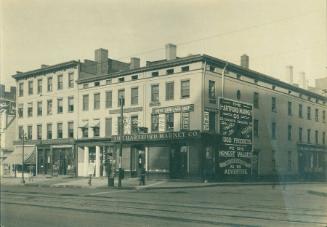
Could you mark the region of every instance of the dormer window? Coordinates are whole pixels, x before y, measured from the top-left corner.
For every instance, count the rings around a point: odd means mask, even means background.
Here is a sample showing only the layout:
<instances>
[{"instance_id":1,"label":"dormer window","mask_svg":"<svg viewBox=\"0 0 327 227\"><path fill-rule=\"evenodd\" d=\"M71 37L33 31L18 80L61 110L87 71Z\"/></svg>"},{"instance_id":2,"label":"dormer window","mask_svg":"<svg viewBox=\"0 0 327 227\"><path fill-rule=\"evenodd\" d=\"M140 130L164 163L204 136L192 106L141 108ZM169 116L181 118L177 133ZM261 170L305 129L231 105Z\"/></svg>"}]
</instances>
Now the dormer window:
<instances>
[{"instance_id":1,"label":"dormer window","mask_svg":"<svg viewBox=\"0 0 327 227\"><path fill-rule=\"evenodd\" d=\"M95 83L94 81L94 85L95 87L100 86L100 82L98 81L96 81Z\"/></svg>"},{"instance_id":2,"label":"dormer window","mask_svg":"<svg viewBox=\"0 0 327 227\"><path fill-rule=\"evenodd\" d=\"M169 69L166 71L167 75L170 75L174 73L174 69Z\"/></svg>"},{"instance_id":3,"label":"dormer window","mask_svg":"<svg viewBox=\"0 0 327 227\"><path fill-rule=\"evenodd\" d=\"M159 76L159 72L157 71L153 72L152 73L152 77L154 77Z\"/></svg>"},{"instance_id":4,"label":"dormer window","mask_svg":"<svg viewBox=\"0 0 327 227\"><path fill-rule=\"evenodd\" d=\"M137 80L138 79L138 75L134 75L130 78L132 78L132 80Z\"/></svg>"},{"instance_id":5,"label":"dormer window","mask_svg":"<svg viewBox=\"0 0 327 227\"><path fill-rule=\"evenodd\" d=\"M125 78L123 77L121 77L117 80L121 83L122 81L123 83Z\"/></svg>"}]
</instances>

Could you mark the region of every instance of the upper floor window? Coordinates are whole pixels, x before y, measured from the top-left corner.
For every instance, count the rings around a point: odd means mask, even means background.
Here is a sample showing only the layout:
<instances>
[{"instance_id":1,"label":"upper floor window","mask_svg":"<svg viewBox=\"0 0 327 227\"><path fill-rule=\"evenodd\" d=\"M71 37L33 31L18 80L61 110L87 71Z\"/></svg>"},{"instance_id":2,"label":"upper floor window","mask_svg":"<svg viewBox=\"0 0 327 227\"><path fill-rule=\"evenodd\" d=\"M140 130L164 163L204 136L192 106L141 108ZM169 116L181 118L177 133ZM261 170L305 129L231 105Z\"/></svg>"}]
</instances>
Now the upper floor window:
<instances>
[{"instance_id":1,"label":"upper floor window","mask_svg":"<svg viewBox=\"0 0 327 227\"><path fill-rule=\"evenodd\" d=\"M253 130L254 128L254 136L257 137L259 136L259 121L256 119L255 118L253 124L254 122Z\"/></svg>"},{"instance_id":2,"label":"upper floor window","mask_svg":"<svg viewBox=\"0 0 327 227\"><path fill-rule=\"evenodd\" d=\"M87 94L88 95L83 95L83 102L82 107L83 105L83 111L88 111L89 109L89 95Z\"/></svg>"},{"instance_id":3,"label":"upper floor window","mask_svg":"<svg viewBox=\"0 0 327 227\"><path fill-rule=\"evenodd\" d=\"M58 99L57 100L57 112L58 114L63 113L63 100L64 99L60 98Z\"/></svg>"},{"instance_id":4,"label":"upper floor window","mask_svg":"<svg viewBox=\"0 0 327 227\"><path fill-rule=\"evenodd\" d=\"M100 93L96 93L95 95L94 93L94 109L96 110L100 109Z\"/></svg>"},{"instance_id":5,"label":"upper floor window","mask_svg":"<svg viewBox=\"0 0 327 227\"><path fill-rule=\"evenodd\" d=\"M190 71L189 70L189 66L184 66L181 68L182 72Z\"/></svg>"},{"instance_id":6,"label":"upper floor window","mask_svg":"<svg viewBox=\"0 0 327 227\"><path fill-rule=\"evenodd\" d=\"M27 139L31 140L32 138L32 126L28 126L27 129Z\"/></svg>"},{"instance_id":7,"label":"upper floor window","mask_svg":"<svg viewBox=\"0 0 327 227\"><path fill-rule=\"evenodd\" d=\"M50 115L52 114L52 100L47 100L47 114Z\"/></svg>"},{"instance_id":8,"label":"upper floor window","mask_svg":"<svg viewBox=\"0 0 327 227\"><path fill-rule=\"evenodd\" d=\"M138 87L134 87L136 88L131 88L131 105L138 105Z\"/></svg>"},{"instance_id":9,"label":"upper floor window","mask_svg":"<svg viewBox=\"0 0 327 227\"><path fill-rule=\"evenodd\" d=\"M292 139L292 126L290 125L288 125L288 140L291 141Z\"/></svg>"},{"instance_id":10,"label":"upper floor window","mask_svg":"<svg viewBox=\"0 0 327 227\"><path fill-rule=\"evenodd\" d=\"M302 104L299 104L299 117L302 118L303 118L303 108Z\"/></svg>"},{"instance_id":11,"label":"upper floor window","mask_svg":"<svg viewBox=\"0 0 327 227\"><path fill-rule=\"evenodd\" d=\"M108 85L112 84L112 80L111 79L107 79L106 81L106 85Z\"/></svg>"},{"instance_id":12,"label":"upper floor window","mask_svg":"<svg viewBox=\"0 0 327 227\"><path fill-rule=\"evenodd\" d=\"M159 114L152 114L151 117L151 132L158 132L159 130Z\"/></svg>"},{"instance_id":13,"label":"upper floor window","mask_svg":"<svg viewBox=\"0 0 327 227\"><path fill-rule=\"evenodd\" d=\"M288 102L288 115L291 116L292 114L292 102Z\"/></svg>"},{"instance_id":14,"label":"upper floor window","mask_svg":"<svg viewBox=\"0 0 327 227\"><path fill-rule=\"evenodd\" d=\"M74 86L74 73L72 72L68 74L68 86L69 88L73 88Z\"/></svg>"},{"instance_id":15,"label":"upper floor window","mask_svg":"<svg viewBox=\"0 0 327 227\"><path fill-rule=\"evenodd\" d=\"M135 134L138 133L138 116L131 116L131 134Z\"/></svg>"},{"instance_id":16,"label":"upper floor window","mask_svg":"<svg viewBox=\"0 0 327 227\"><path fill-rule=\"evenodd\" d=\"M315 121L319 121L319 110L317 109L315 109Z\"/></svg>"},{"instance_id":17,"label":"upper floor window","mask_svg":"<svg viewBox=\"0 0 327 227\"><path fill-rule=\"evenodd\" d=\"M33 103L28 103L28 117L32 117L33 113Z\"/></svg>"},{"instance_id":18,"label":"upper floor window","mask_svg":"<svg viewBox=\"0 0 327 227\"><path fill-rule=\"evenodd\" d=\"M125 78L123 77L121 77L119 78L118 79L119 82L124 82L125 80Z\"/></svg>"},{"instance_id":19,"label":"upper floor window","mask_svg":"<svg viewBox=\"0 0 327 227\"><path fill-rule=\"evenodd\" d=\"M37 82L37 93L40 94L42 93L42 79L38 79Z\"/></svg>"},{"instance_id":20,"label":"upper floor window","mask_svg":"<svg viewBox=\"0 0 327 227\"><path fill-rule=\"evenodd\" d=\"M259 108L259 93L258 92L254 92L253 100L253 104L254 108Z\"/></svg>"},{"instance_id":21,"label":"upper floor window","mask_svg":"<svg viewBox=\"0 0 327 227\"><path fill-rule=\"evenodd\" d=\"M118 89L118 96L117 99L118 97L117 103L119 108L121 105L121 104L124 105L125 99L125 90L124 89L120 89L119 91ZM121 99L122 101L124 103L121 103Z\"/></svg>"},{"instance_id":22,"label":"upper floor window","mask_svg":"<svg viewBox=\"0 0 327 227\"><path fill-rule=\"evenodd\" d=\"M42 116L42 101L38 101L37 104L37 114L38 116Z\"/></svg>"},{"instance_id":23,"label":"upper floor window","mask_svg":"<svg viewBox=\"0 0 327 227\"><path fill-rule=\"evenodd\" d=\"M52 125L53 124L49 123L47 125L47 139L52 139Z\"/></svg>"},{"instance_id":24,"label":"upper floor window","mask_svg":"<svg viewBox=\"0 0 327 227\"><path fill-rule=\"evenodd\" d=\"M50 92L52 91L52 79L53 81L52 77L48 77L47 82L47 91Z\"/></svg>"},{"instance_id":25,"label":"upper floor window","mask_svg":"<svg viewBox=\"0 0 327 227\"><path fill-rule=\"evenodd\" d=\"M19 84L19 95L20 97L24 95L24 83L22 82L20 83Z\"/></svg>"},{"instance_id":26,"label":"upper floor window","mask_svg":"<svg viewBox=\"0 0 327 227\"><path fill-rule=\"evenodd\" d=\"M23 126L19 126L18 129L18 135L19 139L23 139L24 135L24 130Z\"/></svg>"},{"instance_id":27,"label":"upper floor window","mask_svg":"<svg viewBox=\"0 0 327 227\"><path fill-rule=\"evenodd\" d=\"M63 88L63 75L58 75L57 80L57 88L58 90L62 90Z\"/></svg>"},{"instance_id":28,"label":"upper floor window","mask_svg":"<svg viewBox=\"0 0 327 227\"><path fill-rule=\"evenodd\" d=\"M57 123L57 137L58 139L63 138L63 124L61 123Z\"/></svg>"},{"instance_id":29,"label":"upper floor window","mask_svg":"<svg viewBox=\"0 0 327 227\"><path fill-rule=\"evenodd\" d=\"M276 123L274 122L272 122L272 139L276 139Z\"/></svg>"},{"instance_id":30,"label":"upper floor window","mask_svg":"<svg viewBox=\"0 0 327 227\"><path fill-rule=\"evenodd\" d=\"M190 96L190 80L185 80L181 81L181 98L189 98Z\"/></svg>"},{"instance_id":31,"label":"upper floor window","mask_svg":"<svg viewBox=\"0 0 327 227\"><path fill-rule=\"evenodd\" d=\"M326 121L326 112L324 109L322 112L322 120L324 124Z\"/></svg>"},{"instance_id":32,"label":"upper floor window","mask_svg":"<svg viewBox=\"0 0 327 227\"><path fill-rule=\"evenodd\" d=\"M208 92L209 99L209 103L217 104L216 103L216 86L215 81L209 80L209 92L208 90L209 94Z\"/></svg>"},{"instance_id":33,"label":"upper floor window","mask_svg":"<svg viewBox=\"0 0 327 227\"><path fill-rule=\"evenodd\" d=\"M276 97L272 97L272 112L277 112L276 99Z\"/></svg>"},{"instance_id":34,"label":"upper floor window","mask_svg":"<svg viewBox=\"0 0 327 227\"><path fill-rule=\"evenodd\" d=\"M311 130L309 129L307 129L307 143L311 143Z\"/></svg>"},{"instance_id":35,"label":"upper floor window","mask_svg":"<svg viewBox=\"0 0 327 227\"><path fill-rule=\"evenodd\" d=\"M181 130L189 130L190 128L190 113L188 112L182 112L181 115L181 127L180 125Z\"/></svg>"},{"instance_id":36,"label":"upper floor window","mask_svg":"<svg viewBox=\"0 0 327 227\"><path fill-rule=\"evenodd\" d=\"M174 69L170 69L166 70L167 75L173 74L174 73Z\"/></svg>"},{"instance_id":37,"label":"upper floor window","mask_svg":"<svg viewBox=\"0 0 327 227\"><path fill-rule=\"evenodd\" d=\"M311 120L311 107L308 106L307 109L307 119L310 120Z\"/></svg>"},{"instance_id":38,"label":"upper floor window","mask_svg":"<svg viewBox=\"0 0 327 227\"><path fill-rule=\"evenodd\" d=\"M95 81L97 82L94 82L94 86L97 86L95 87L100 86L100 82L99 81Z\"/></svg>"},{"instance_id":39,"label":"upper floor window","mask_svg":"<svg viewBox=\"0 0 327 227\"><path fill-rule=\"evenodd\" d=\"M159 84L154 84L152 85L151 86L151 102L159 102Z\"/></svg>"},{"instance_id":40,"label":"upper floor window","mask_svg":"<svg viewBox=\"0 0 327 227\"><path fill-rule=\"evenodd\" d=\"M28 81L28 94L31 95L33 94L33 81Z\"/></svg>"},{"instance_id":41,"label":"upper floor window","mask_svg":"<svg viewBox=\"0 0 327 227\"><path fill-rule=\"evenodd\" d=\"M68 138L73 138L74 136L74 122L68 122Z\"/></svg>"},{"instance_id":42,"label":"upper floor window","mask_svg":"<svg viewBox=\"0 0 327 227\"><path fill-rule=\"evenodd\" d=\"M39 124L37 126L37 139L40 140L42 139L42 126L43 125Z\"/></svg>"},{"instance_id":43,"label":"upper floor window","mask_svg":"<svg viewBox=\"0 0 327 227\"><path fill-rule=\"evenodd\" d=\"M89 87L89 84L88 83L84 83L83 86L84 89Z\"/></svg>"},{"instance_id":44,"label":"upper floor window","mask_svg":"<svg viewBox=\"0 0 327 227\"><path fill-rule=\"evenodd\" d=\"M172 80L171 82L167 82L166 85L166 98L167 102L169 100L173 100L174 98L174 83Z\"/></svg>"},{"instance_id":45,"label":"upper floor window","mask_svg":"<svg viewBox=\"0 0 327 227\"><path fill-rule=\"evenodd\" d=\"M300 126L299 131L299 142L302 142L303 140L303 130Z\"/></svg>"},{"instance_id":46,"label":"upper floor window","mask_svg":"<svg viewBox=\"0 0 327 227\"><path fill-rule=\"evenodd\" d=\"M152 74L152 78L153 77L159 76L159 72L157 71L153 71L155 72L152 72L151 76Z\"/></svg>"},{"instance_id":47,"label":"upper floor window","mask_svg":"<svg viewBox=\"0 0 327 227\"><path fill-rule=\"evenodd\" d=\"M166 116L166 131L174 131L174 113L167 113Z\"/></svg>"},{"instance_id":48,"label":"upper floor window","mask_svg":"<svg viewBox=\"0 0 327 227\"><path fill-rule=\"evenodd\" d=\"M134 75L130 78L133 80L137 80L138 79L138 75Z\"/></svg>"},{"instance_id":49,"label":"upper floor window","mask_svg":"<svg viewBox=\"0 0 327 227\"><path fill-rule=\"evenodd\" d=\"M318 144L318 136L319 134L318 130L315 130L315 143Z\"/></svg>"},{"instance_id":50,"label":"upper floor window","mask_svg":"<svg viewBox=\"0 0 327 227\"><path fill-rule=\"evenodd\" d=\"M68 112L73 112L74 110L74 97L68 97Z\"/></svg>"},{"instance_id":51,"label":"upper floor window","mask_svg":"<svg viewBox=\"0 0 327 227\"><path fill-rule=\"evenodd\" d=\"M106 108L111 108L112 106L112 91L106 91Z\"/></svg>"},{"instance_id":52,"label":"upper floor window","mask_svg":"<svg viewBox=\"0 0 327 227\"><path fill-rule=\"evenodd\" d=\"M18 116L19 118L23 117L24 107L24 105L23 104L19 104L18 107Z\"/></svg>"},{"instance_id":53,"label":"upper floor window","mask_svg":"<svg viewBox=\"0 0 327 227\"><path fill-rule=\"evenodd\" d=\"M326 143L326 132L322 132L322 144L325 145Z\"/></svg>"},{"instance_id":54,"label":"upper floor window","mask_svg":"<svg viewBox=\"0 0 327 227\"><path fill-rule=\"evenodd\" d=\"M100 136L100 124L99 119L97 119L93 120L97 123L92 127L93 129L93 136L96 137Z\"/></svg>"}]
</instances>

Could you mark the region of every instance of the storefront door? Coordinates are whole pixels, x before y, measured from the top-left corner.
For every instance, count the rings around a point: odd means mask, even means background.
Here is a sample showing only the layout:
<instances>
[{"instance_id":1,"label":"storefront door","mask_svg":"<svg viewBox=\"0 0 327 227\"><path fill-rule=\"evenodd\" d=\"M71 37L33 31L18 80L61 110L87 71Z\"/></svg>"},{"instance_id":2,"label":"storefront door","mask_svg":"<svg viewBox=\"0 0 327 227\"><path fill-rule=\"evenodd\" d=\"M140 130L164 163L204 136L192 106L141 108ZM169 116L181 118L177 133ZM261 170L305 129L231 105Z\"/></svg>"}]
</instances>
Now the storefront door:
<instances>
[{"instance_id":1,"label":"storefront door","mask_svg":"<svg viewBox=\"0 0 327 227\"><path fill-rule=\"evenodd\" d=\"M187 176L188 172L188 162L189 152L189 148L190 147L186 146L175 145L171 147L170 154L170 177L173 178L183 178Z\"/></svg>"}]
</instances>

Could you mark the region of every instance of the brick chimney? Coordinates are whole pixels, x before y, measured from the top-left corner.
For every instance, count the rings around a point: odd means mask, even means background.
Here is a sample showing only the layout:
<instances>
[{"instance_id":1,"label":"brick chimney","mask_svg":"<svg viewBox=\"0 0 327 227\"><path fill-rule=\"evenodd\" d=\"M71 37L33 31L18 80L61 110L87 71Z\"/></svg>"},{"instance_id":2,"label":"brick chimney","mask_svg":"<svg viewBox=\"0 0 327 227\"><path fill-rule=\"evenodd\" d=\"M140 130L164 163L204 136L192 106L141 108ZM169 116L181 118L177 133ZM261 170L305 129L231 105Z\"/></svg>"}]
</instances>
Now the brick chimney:
<instances>
[{"instance_id":1,"label":"brick chimney","mask_svg":"<svg viewBox=\"0 0 327 227\"><path fill-rule=\"evenodd\" d=\"M241 56L241 62L240 62L242 67L247 68L249 68L249 56L245 54Z\"/></svg>"},{"instance_id":2,"label":"brick chimney","mask_svg":"<svg viewBox=\"0 0 327 227\"><path fill-rule=\"evenodd\" d=\"M140 68L140 58L132 57L130 60L130 67L129 68L131 69L135 69Z\"/></svg>"},{"instance_id":3,"label":"brick chimney","mask_svg":"<svg viewBox=\"0 0 327 227\"><path fill-rule=\"evenodd\" d=\"M106 49L100 48L95 50L95 61L97 64L97 74L107 74L108 72L108 50Z\"/></svg>"},{"instance_id":4,"label":"brick chimney","mask_svg":"<svg viewBox=\"0 0 327 227\"><path fill-rule=\"evenodd\" d=\"M165 47L166 60L172 60L176 59L176 49L177 49L176 45L169 43L170 44L166 44Z\"/></svg>"}]
</instances>

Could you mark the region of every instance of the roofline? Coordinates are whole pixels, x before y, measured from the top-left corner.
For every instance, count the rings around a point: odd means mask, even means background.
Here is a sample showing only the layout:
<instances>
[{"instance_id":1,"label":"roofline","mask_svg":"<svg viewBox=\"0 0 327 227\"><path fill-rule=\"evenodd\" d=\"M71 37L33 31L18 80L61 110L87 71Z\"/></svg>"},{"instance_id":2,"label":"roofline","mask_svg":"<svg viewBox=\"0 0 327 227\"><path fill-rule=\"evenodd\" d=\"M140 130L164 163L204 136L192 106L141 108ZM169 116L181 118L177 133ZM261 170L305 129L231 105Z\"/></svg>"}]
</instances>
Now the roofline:
<instances>
[{"instance_id":1,"label":"roofline","mask_svg":"<svg viewBox=\"0 0 327 227\"><path fill-rule=\"evenodd\" d=\"M40 68L38 69L25 72L18 73L11 76L16 80L26 78L33 76L42 74L58 70L63 68L67 68L71 66L74 66L80 64L80 61L72 60L70 61L69 61L53 65L44 68Z\"/></svg>"}]
</instances>

